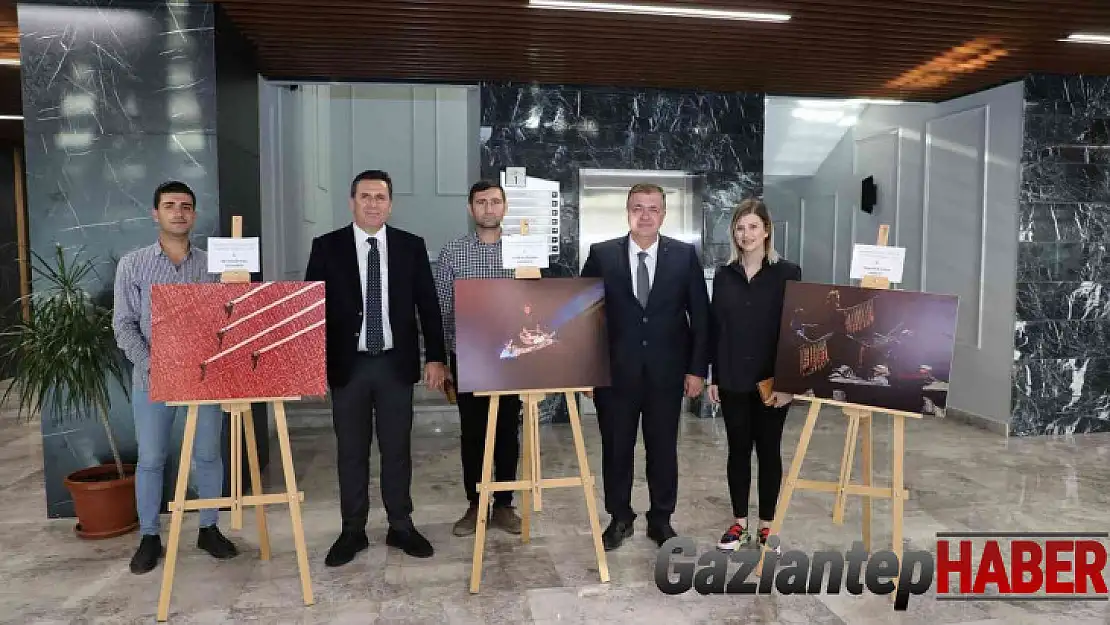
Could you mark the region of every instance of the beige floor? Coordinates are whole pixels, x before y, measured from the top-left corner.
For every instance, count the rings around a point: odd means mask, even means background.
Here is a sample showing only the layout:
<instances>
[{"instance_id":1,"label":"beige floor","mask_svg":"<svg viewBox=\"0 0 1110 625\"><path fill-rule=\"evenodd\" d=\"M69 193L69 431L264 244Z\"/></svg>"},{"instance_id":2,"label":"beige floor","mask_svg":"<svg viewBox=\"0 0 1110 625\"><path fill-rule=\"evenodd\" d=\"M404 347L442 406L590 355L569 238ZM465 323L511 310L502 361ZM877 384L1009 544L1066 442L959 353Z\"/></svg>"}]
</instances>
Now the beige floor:
<instances>
[{"instance_id":1,"label":"beige floor","mask_svg":"<svg viewBox=\"0 0 1110 625\"><path fill-rule=\"evenodd\" d=\"M242 532L228 532L246 551L235 561L218 563L194 549L196 516L188 517L171 612L172 623L872 623L967 623L1007 625L1021 623L1110 624L1108 603L939 602L930 594L911 598L908 612L895 613L888 598L871 595L741 596L663 595L653 583L656 549L644 535L642 516L634 539L609 556L612 583L599 584L580 490L564 489L544 493L544 510L537 515L532 545L502 533L490 533L481 594L468 594L472 539L453 538L449 528L465 507L459 477L456 417L452 412L421 412L415 427L415 521L437 548L435 558L417 561L384 546L384 520L375 476L372 488L371 548L346 567L326 569L322 562L339 526L333 435L321 416L301 415L292 436L299 483L307 495L303 510L317 604L306 609L301 602L288 516L280 506L270 509L273 560L261 563L250 515ZM952 422L922 421L907 425L906 471L911 498L905 508L905 535L911 549L931 549L937 531L1106 531L1110 523L1110 435L1092 435L1070 439L1009 439ZM0 416L0 619L6 623L153 623L162 571L135 578L126 569L138 535L88 543L73 537L72 521L45 519L38 426L18 425L7 415ZM679 506L673 523L678 531L708 545L726 528L730 515L724 472L726 448L722 422L685 417L681 428ZM830 521L831 497L805 492L795 496L782 537L789 547L847 549L860 530L860 507L853 501L842 527ZM821 418L803 476L832 480L843 443L843 420L831 413ZM575 467L569 426L546 426L542 434L546 475L569 474ZM877 480L887 477L888 429L884 424L876 429ZM787 466L805 416L797 407L787 427L783 448ZM889 543L889 505L876 503L876 547ZM586 416L585 428L594 472L601 470L596 421ZM634 499L641 512L648 501L640 453Z\"/></svg>"}]
</instances>

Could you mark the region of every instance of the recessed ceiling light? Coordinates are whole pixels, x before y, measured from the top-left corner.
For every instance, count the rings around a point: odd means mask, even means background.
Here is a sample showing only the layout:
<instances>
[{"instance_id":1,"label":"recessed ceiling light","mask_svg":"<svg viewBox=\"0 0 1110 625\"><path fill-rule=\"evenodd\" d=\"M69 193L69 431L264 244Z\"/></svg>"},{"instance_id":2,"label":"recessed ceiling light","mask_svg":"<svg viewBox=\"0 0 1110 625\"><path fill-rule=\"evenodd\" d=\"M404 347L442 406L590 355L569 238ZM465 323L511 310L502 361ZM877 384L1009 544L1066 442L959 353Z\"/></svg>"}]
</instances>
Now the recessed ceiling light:
<instances>
[{"instance_id":1,"label":"recessed ceiling light","mask_svg":"<svg viewBox=\"0 0 1110 625\"><path fill-rule=\"evenodd\" d=\"M784 22L790 20L791 15L761 12L697 8L684 6L636 4L565 0L529 0L529 6L535 8L571 10L615 13L638 14L730 20L774 22Z\"/></svg>"},{"instance_id":2,"label":"recessed ceiling light","mask_svg":"<svg viewBox=\"0 0 1110 625\"><path fill-rule=\"evenodd\" d=\"M19 121L25 118L21 115L0 115L0 120Z\"/></svg>"},{"instance_id":3,"label":"recessed ceiling light","mask_svg":"<svg viewBox=\"0 0 1110 625\"><path fill-rule=\"evenodd\" d=\"M1061 39L1060 41L1077 43L1081 43L1105 45L1110 45L1110 35L1105 34L1083 33L1074 33L1065 39Z\"/></svg>"},{"instance_id":4,"label":"recessed ceiling light","mask_svg":"<svg viewBox=\"0 0 1110 625\"><path fill-rule=\"evenodd\" d=\"M0 58L0 66L19 66L21 62L19 58Z\"/></svg>"}]
</instances>

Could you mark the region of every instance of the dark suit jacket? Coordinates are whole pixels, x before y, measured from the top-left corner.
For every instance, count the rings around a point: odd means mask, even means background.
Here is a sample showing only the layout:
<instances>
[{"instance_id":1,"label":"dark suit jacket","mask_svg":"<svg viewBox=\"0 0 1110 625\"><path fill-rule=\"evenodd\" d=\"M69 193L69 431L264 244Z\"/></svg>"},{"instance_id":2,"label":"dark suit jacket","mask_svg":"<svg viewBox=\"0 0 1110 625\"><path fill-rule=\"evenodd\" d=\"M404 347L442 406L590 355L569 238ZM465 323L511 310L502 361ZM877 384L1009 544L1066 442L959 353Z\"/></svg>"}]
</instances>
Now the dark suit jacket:
<instances>
[{"instance_id":1,"label":"dark suit jacket","mask_svg":"<svg viewBox=\"0 0 1110 625\"><path fill-rule=\"evenodd\" d=\"M415 385L421 378L420 339L416 321L419 315L427 361L446 363L444 339L441 314L425 242L420 236L386 225L389 282L389 317L394 345L391 356L397 364L402 378ZM334 387L346 385L357 350L364 305L353 228L351 224L313 239L305 280L325 282L327 366L329 384Z\"/></svg>"},{"instance_id":2,"label":"dark suit jacket","mask_svg":"<svg viewBox=\"0 0 1110 625\"><path fill-rule=\"evenodd\" d=\"M628 252L630 238L626 236L592 245L580 276L603 278L605 288L605 310L610 351L611 373L614 388L631 386L646 374L652 384L681 389L686 374L707 376L710 322L709 299L701 264L693 245L664 236L660 237L654 280L646 309L636 300Z\"/></svg>"}]
</instances>

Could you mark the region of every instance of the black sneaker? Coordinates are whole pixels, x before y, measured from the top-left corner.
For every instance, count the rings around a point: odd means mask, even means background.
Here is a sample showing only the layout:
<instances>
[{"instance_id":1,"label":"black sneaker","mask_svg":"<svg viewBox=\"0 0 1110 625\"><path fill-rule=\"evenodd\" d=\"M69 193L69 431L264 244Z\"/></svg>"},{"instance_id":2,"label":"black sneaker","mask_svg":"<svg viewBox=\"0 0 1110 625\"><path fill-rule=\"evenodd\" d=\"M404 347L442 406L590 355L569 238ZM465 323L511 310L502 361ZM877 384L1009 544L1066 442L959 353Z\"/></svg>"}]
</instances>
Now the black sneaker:
<instances>
[{"instance_id":1,"label":"black sneaker","mask_svg":"<svg viewBox=\"0 0 1110 625\"><path fill-rule=\"evenodd\" d=\"M163 551L159 535L142 535L140 544L130 562L130 569L132 573L137 575L149 572L155 568L159 560L163 556Z\"/></svg>"},{"instance_id":2,"label":"black sneaker","mask_svg":"<svg viewBox=\"0 0 1110 625\"><path fill-rule=\"evenodd\" d=\"M722 536L718 544L718 549L725 551L735 551L745 547L752 543L752 537L747 528L739 523L733 523L729 528Z\"/></svg>"},{"instance_id":3,"label":"black sneaker","mask_svg":"<svg viewBox=\"0 0 1110 625\"><path fill-rule=\"evenodd\" d=\"M768 538L770 534L770 527L761 527L758 532L759 538L759 542L762 548L763 547L767 546ZM781 545L775 545L771 550L778 554L782 554Z\"/></svg>"},{"instance_id":4,"label":"black sneaker","mask_svg":"<svg viewBox=\"0 0 1110 625\"><path fill-rule=\"evenodd\" d=\"M405 553L413 557L423 558L427 558L432 556L434 552L432 545L414 528L406 530L398 530L390 527L387 533L386 542L388 546L402 549Z\"/></svg>"},{"instance_id":5,"label":"black sneaker","mask_svg":"<svg viewBox=\"0 0 1110 625\"><path fill-rule=\"evenodd\" d=\"M207 552L213 557L217 559L228 559L233 558L238 555L238 550L230 540L223 536L218 527L214 526L200 528L198 535L197 547Z\"/></svg>"}]
</instances>

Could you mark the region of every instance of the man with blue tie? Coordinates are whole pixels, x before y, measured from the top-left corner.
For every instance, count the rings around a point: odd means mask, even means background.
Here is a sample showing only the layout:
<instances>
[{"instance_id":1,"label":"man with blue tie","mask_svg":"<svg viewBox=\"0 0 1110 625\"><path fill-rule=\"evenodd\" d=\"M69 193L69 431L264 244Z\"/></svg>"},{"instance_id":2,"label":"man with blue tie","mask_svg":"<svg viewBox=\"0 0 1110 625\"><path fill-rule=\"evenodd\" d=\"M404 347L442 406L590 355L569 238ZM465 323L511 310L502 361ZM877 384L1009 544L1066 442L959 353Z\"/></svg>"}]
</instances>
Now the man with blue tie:
<instances>
[{"instance_id":1,"label":"man with blue tie","mask_svg":"<svg viewBox=\"0 0 1110 625\"><path fill-rule=\"evenodd\" d=\"M414 386L420 379L420 337L422 329L425 359L424 382L432 389L442 389L446 374L446 358L441 315L426 245L421 237L385 224L392 211L392 184L388 173L373 170L360 173L351 184L349 201L354 223L313 239L305 280L325 282L327 370L332 402L333 424L337 439L342 532L326 556L326 566L345 565L369 545L365 529L368 518L369 457L373 433L377 431L381 466L381 492L389 526L385 543L415 557L431 557L433 546L413 527L411 491L412 464L410 451Z\"/></svg>"},{"instance_id":2,"label":"man with blue tie","mask_svg":"<svg viewBox=\"0 0 1110 625\"><path fill-rule=\"evenodd\" d=\"M710 322L708 293L700 261L693 245L658 234L666 214L666 192L655 184L637 184L630 189L625 207L630 228L628 235L592 245L580 276L603 278L605 291L605 310L610 353L611 386L596 389L595 397L602 440L602 468L606 509L612 520L602 536L605 550L615 549L633 534L634 512L631 503L636 438L642 420L651 508L646 513L648 537L660 545L676 534L669 521L677 502L677 435L683 397L699 397L707 374Z\"/></svg>"}]
</instances>

